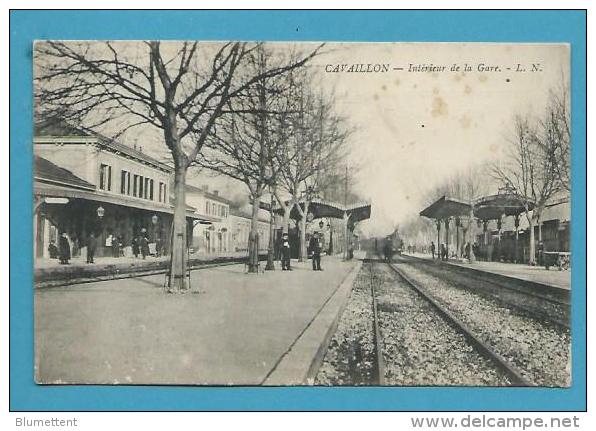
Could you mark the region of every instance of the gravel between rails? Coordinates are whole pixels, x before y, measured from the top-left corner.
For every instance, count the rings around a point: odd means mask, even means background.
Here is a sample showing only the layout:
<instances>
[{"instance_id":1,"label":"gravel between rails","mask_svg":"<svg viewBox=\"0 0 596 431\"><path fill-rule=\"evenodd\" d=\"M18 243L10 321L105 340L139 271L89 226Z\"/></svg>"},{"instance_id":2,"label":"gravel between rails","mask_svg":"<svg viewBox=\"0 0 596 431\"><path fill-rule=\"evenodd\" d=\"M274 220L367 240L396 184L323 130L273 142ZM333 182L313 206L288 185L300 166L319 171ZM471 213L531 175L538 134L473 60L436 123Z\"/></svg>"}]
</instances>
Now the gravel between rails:
<instances>
[{"instance_id":1,"label":"gravel between rails","mask_svg":"<svg viewBox=\"0 0 596 431\"><path fill-rule=\"evenodd\" d=\"M466 275L456 272L452 268L444 267L437 267L431 263L427 262L420 262L411 260L405 262L416 268L431 275L435 276L458 287L464 288L468 287L478 293L483 294L487 297L496 299L507 305L514 306L529 313L534 313L543 314L546 319L562 322L568 327L570 323L570 306L551 302L545 300L531 295L519 290L513 291L501 288L498 283L494 284L481 280L470 275Z\"/></svg>"},{"instance_id":2,"label":"gravel between rails","mask_svg":"<svg viewBox=\"0 0 596 431\"><path fill-rule=\"evenodd\" d=\"M370 282L371 278L369 264L364 264L354 282L350 296L339 322L336 332L330 342L326 355L315 380L315 385L328 385L332 386L349 385L368 385L373 384L375 365L375 350L373 334L373 315L371 303Z\"/></svg>"},{"instance_id":3,"label":"gravel between rails","mask_svg":"<svg viewBox=\"0 0 596 431\"><path fill-rule=\"evenodd\" d=\"M386 264L376 264L375 269L381 337L383 341L383 354L386 370L386 381L387 385L412 386L505 386L510 384L508 378L489 360L479 354L468 342L464 336L444 320L431 305L397 277Z\"/></svg>"},{"instance_id":4,"label":"gravel between rails","mask_svg":"<svg viewBox=\"0 0 596 431\"><path fill-rule=\"evenodd\" d=\"M478 354L466 341L464 337L442 319L431 306L408 287L397 283L397 278L385 264L366 263L362 268L356 279L349 299L315 381L315 385L373 385L375 353L371 289L371 272L373 273L377 291L381 336L383 340L383 356L386 366L386 384L398 386L451 386L458 385L501 386L509 384L507 378L486 359Z\"/></svg>"},{"instance_id":5,"label":"gravel between rails","mask_svg":"<svg viewBox=\"0 0 596 431\"><path fill-rule=\"evenodd\" d=\"M517 367L525 377L540 386L557 387L568 387L571 382L570 349L571 345L571 336L569 331L547 322L543 322L513 311L498 302L453 286L438 278L408 264L398 264L399 268L409 277L420 284L444 306L453 312L499 353Z\"/></svg>"}]
</instances>

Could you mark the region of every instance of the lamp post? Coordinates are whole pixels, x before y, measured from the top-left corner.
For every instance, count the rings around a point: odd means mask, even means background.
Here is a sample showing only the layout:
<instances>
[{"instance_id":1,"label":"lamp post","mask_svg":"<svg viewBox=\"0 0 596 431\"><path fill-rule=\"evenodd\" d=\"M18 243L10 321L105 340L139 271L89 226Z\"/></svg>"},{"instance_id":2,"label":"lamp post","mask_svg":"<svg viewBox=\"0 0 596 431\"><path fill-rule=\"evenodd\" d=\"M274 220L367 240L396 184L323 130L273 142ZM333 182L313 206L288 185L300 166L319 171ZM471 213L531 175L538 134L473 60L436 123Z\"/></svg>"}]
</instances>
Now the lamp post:
<instances>
[{"instance_id":1,"label":"lamp post","mask_svg":"<svg viewBox=\"0 0 596 431\"><path fill-rule=\"evenodd\" d=\"M100 233L104 232L103 231L103 226L102 221L105 214L105 210L101 205L97 208L96 213L99 220L99 225Z\"/></svg>"},{"instance_id":2,"label":"lamp post","mask_svg":"<svg viewBox=\"0 0 596 431\"><path fill-rule=\"evenodd\" d=\"M158 217L155 213L151 218L151 220L153 228L152 237L153 241L155 244L155 254L156 256L160 256L161 249L159 248L158 250L158 242L156 236L156 226L158 222Z\"/></svg>"},{"instance_id":3,"label":"lamp post","mask_svg":"<svg viewBox=\"0 0 596 431\"><path fill-rule=\"evenodd\" d=\"M333 254L333 231L331 223L329 221L327 226L329 230L329 239L328 254L331 255Z\"/></svg>"},{"instance_id":4,"label":"lamp post","mask_svg":"<svg viewBox=\"0 0 596 431\"><path fill-rule=\"evenodd\" d=\"M274 195L271 192L270 215L270 227L269 234L268 251L267 262L265 270L275 270L274 259L274 213L276 204Z\"/></svg>"},{"instance_id":5,"label":"lamp post","mask_svg":"<svg viewBox=\"0 0 596 431\"><path fill-rule=\"evenodd\" d=\"M299 261L302 262L306 257L306 253L307 249L306 244L306 229L307 223L310 223L314 217L314 215L309 209L310 204L313 199L317 196L317 191L313 187L309 185L302 193L304 197L304 209L305 217L303 217L301 221L300 236L300 242Z\"/></svg>"}]
</instances>

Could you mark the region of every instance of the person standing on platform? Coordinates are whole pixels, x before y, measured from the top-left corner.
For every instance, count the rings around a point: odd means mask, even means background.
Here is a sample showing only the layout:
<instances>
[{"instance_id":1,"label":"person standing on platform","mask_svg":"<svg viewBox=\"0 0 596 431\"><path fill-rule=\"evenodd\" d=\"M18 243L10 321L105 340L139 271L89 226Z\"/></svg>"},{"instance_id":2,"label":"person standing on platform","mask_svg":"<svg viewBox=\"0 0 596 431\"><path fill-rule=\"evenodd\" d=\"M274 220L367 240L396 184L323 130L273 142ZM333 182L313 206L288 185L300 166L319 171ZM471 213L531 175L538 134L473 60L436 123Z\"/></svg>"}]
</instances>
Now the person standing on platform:
<instances>
[{"instance_id":1,"label":"person standing on platform","mask_svg":"<svg viewBox=\"0 0 596 431\"><path fill-rule=\"evenodd\" d=\"M282 270L287 270L291 271L290 262L291 262L290 257L290 248L289 237L288 233L283 233L282 238L281 244L282 264Z\"/></svg>"},{"instance_id":2,"label":"person standing on platform","mask_svg":"<svg viewBox=\"0 0 596 431\"><path fill-rule=\"evenodd\" d=\"M112 237L112 256L117 258L118 257L120 256L120 243L119 236L115 234Z\"/></svg>"},{"instance_id":3,"label":"person standing on platform","mask_svg":"<svg viewBox=\"0 0 596 431\"><path fill-rule=\"evenodd\" d=\"M140 247L141 249L142 258L145 259L148 254L149 256L149 242L147 237L144 233L141 237Z\"/></svg>"},{"instance_id":4,"label":"person standing on platform","mask_svg":"<svg viewBox=\"0 0 596 431\"><path fill-rule=\"evenodd\" d=\"M87 263L94 263L94 257L97 247L97 240L95 237L93 232L91 232L87 240Z\"/></svg>"},{"instance_id":5,"label":"person standing on platform","mask_svg":"<svg viewBox=\"0 0 596 431\"><path fill-rule=\"evenodd\" d=\"M71 257L71 253L70 244L66 233L64 232L63 232L60 237L59 242L59 249L60 263L63 264L69 264L69 261Z\"/></svg>"},{"instance_id":6,"label":"person standing on platform","mask_svg":"<svg viewBox=\"0 0 596 431\"><path fill-rule=\"evenodd\" d=\"M48 248L49 255L51 259L57 259L59 256L59 250L57 246L56 245L54 240L51 240L49 245Z\"/></svg>"},{"instance_id":7,"label":"person standing on platform","mask_svg":"<svg viewBox=\"0 0 596 431\"><path fill-rule=\"evenodd\" d=\"M139 237L135 236L133 236L132 243L132 252L135 258L138 258L139 252L140 254L139 245Z\"/></svg>"},{"instance_id":8,"label":"person standing on platform","mask_svg":"<svg viewBox=\"0 0 596 431\"><path fill-rule=\"evenodd\" d=\"M317 271L322 271L321 264L321 244L320 237L318 232L314 232L310 240L309 244L309 248L312 254L312 262L313 270Z\"/></svg>"},{"instance_id":9,"label":"person standing on platform","mask_svg":"<svg viewBox=\"0 0 596 431\"><path fill-rule=\"evenodd\" d=\"M434 242L431 242L431 246L430 246L432 258L434 261L435 257L435 246Z\"/></svg>"},{"instance_id":10,"label":"person standing on platform","mask_svg":"<svg viewBox=\"0 0 596 431\"><path fill-rule=\"evenodd\" d=\"M445 261L446 259L447 261L447 251L446 247L444 243L441 243L440 248L440 252L441 260Z\"/></svg>"}]
</instances>

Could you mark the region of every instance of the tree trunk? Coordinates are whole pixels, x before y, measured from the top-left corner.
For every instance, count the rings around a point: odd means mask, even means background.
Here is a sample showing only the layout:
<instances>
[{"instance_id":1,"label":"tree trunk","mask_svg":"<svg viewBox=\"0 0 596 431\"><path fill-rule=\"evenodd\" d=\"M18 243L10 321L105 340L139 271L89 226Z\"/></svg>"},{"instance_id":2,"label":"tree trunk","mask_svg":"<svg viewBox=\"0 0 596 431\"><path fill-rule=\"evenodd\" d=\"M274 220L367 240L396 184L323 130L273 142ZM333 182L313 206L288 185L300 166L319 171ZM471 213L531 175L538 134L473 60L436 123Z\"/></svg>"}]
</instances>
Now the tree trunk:
<instances>
[{"instance_id":1,"label":"tree trunk","mask_svg":"<svg viewBox=\"0 0 596 431\"><path fill-rule=\"evenodd\" d=\"M300 261L305 261L308 259L307 254L306 233L307 219L309 208L310 202L306 201L305 203L303 216L301 220L301 224L302 226L300 230L300 254L301 256Z\"/></svg>"},{"instance_id":2,"label":"tree trunk","mask_svg":"<svg viewBox=\"0 0 596 431\"><path fill-rule=\"evenodd\" d=\"M529 236L529 262L527 262L531 265L535 265L536 261L535 260L535 244L534 223L534 218L532 217L528 217L530 235Z\"/></svg>"},{"instance_id":3,"label":"tree trunk","mask_svg":"<svg viewBox=\"0 0 596 431\"><path fill-rule=\"evenodd\" d=\"M288 233L288 228L290 221L290 217L291 211L293 207L293 204L285 206L284 210L282 226L282 234L284 233Z\"/></svg>"},{"instance_id":4,"label":"tree trunk","mask_svg":"<svg viewBox=\"0 0 596 431\"><path fill-rule=\"evenodd\" d=\"M251 227L249 235L249 242L248 246L249 256L248 272L253 273L258 272L259 250L258 218L260 198L260 192L258 196L254 196L253 201L251 220Z\"/></svg>"},{"instance_id":5,"label":"tree trunk","mask_svg":"<svg viewBox=\"0 0 596 431\"><path fill-rule=\"evenodd\" d=\"M468 240L469 248L469 263L473 263L477 260L476 259L473 249L474 241L475 237L474 220L473 205L472 203L472 208L470 211L467 232L469 236L469 242Z\"/></svg>"},{"instance_id":6,"label":"tree trunk","mask_svg":"<svg viewBox=\"0 0 596 431\"><path fill-rule=\"evenodd\" d=\"M177 292L185 290L187 287L186 281L187 263L187 236L186 213L185 188L186 180L186 168L176 164L175 171L174 191L175 199L175 204L173 222L173 236L171 240L172 245L171 252L171 262L169 286L169 292Z\"/></svg>"},{"instance_id":7,"label":"tree trunk","mask_svg":"<svg viewBox=\"0 0 596 431\"><path fill-rule=\"evenodd\" d=\"M299 250L299 262L302 262L306 260L306 216L303 216L301 220L300 221Z\"/></svg>"}]
</instances>

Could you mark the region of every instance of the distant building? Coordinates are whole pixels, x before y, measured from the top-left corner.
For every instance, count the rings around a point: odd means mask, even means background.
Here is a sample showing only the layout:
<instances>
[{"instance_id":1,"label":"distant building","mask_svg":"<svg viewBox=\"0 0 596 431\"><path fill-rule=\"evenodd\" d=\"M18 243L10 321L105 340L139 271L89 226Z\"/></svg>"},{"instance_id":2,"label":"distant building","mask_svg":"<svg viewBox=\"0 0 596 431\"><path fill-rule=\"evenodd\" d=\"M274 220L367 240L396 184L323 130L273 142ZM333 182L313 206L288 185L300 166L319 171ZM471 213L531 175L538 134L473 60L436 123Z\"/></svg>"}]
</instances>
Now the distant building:
<instances>
[{"instance_id":1,"label":"distant building","mask_svg":"<svg viewBox=\"0 0 596 431\"><path fill-rule=\"evenodd\" d=\"M193 252L198 253L225 253L230 251L234 251L230 240L230 233L232 229L230 214L230 209L231 201L221 196L217 190L210 192L207 185L201 188L191 185L187 185L186 190L186 200L188 204L195 208L197 213L201 215L201 219L209 222L201 222L195 223L193 227L191 247Z\"/></svg>"},{"instance_id":2,"label":"distant building","mask_svg":"<svg viewBox=\"0 0 596 431\"><path fill-rule=\"evenodd\" d=\"M97 256L112 255L111 238L119 238L123 255L131 255L133 239L143 233L149 237L151 252L162 254L168 253L171 235L173 211L169 190L173 168L140 151L104 137L60 122L49 122L36 124L34 140L35 168L34 181L35 206L34 217L35 257L48 257L48 246L51 241L56 241L60 232L67 232L74 256L86 253L85 242L90 232L94 232L98 240ZM187 215L188 231L192 231L193 220L200 221L202 217L189 207Z\"/></svg>"},{"instance_id":3,"label":"distant building","mask_svg":"<svg viewBox=\"0 0 596 431\"><path fill-rule=\"evenodd\" d=\"M250 210L246 207L239 208L237 207L231 207L230 209L231 243L233 251L248 251L248 243L252 217ZM263 210L259 210L257 230L259 235L259 249L264 250L268 248L270 227L270 219L269 212Z\"/></svg>"}]
</instances>

